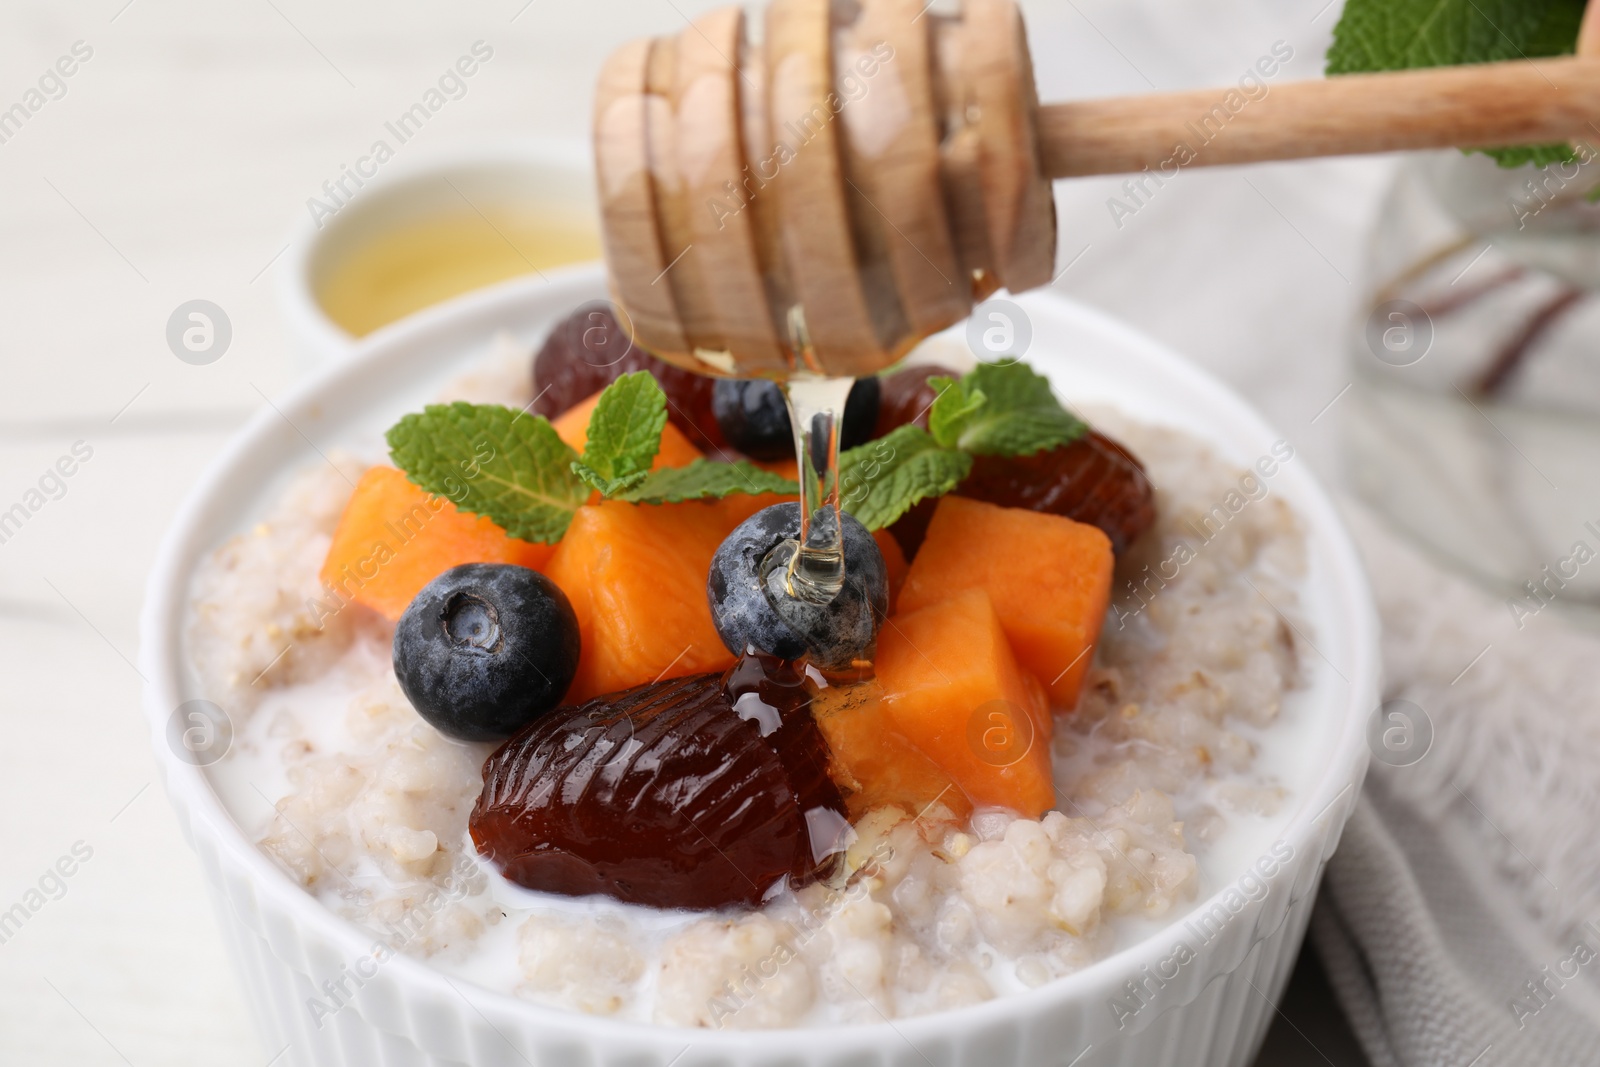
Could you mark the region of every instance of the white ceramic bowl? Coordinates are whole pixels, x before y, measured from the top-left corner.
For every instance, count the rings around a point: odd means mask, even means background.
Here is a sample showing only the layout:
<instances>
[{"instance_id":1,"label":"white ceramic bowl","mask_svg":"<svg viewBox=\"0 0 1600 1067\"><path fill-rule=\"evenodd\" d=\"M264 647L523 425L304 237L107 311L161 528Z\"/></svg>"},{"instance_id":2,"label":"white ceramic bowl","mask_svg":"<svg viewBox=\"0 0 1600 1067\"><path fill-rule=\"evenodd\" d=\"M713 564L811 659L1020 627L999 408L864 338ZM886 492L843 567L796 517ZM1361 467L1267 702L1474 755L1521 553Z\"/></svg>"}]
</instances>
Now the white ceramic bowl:
<instances>
[{"instance_id":1,"label":"white ceramic bowl","mask_svg":"<svg viewBox=\"0 0 1600 1067\"><path fill-rule=\"evenodd\" d=\"M530 204L593 221L598 244L598 219L590 152L584 141L544 141L428 156L414 161L402 156L366 184L333 215L314 222L309 213L295 228L278 279L278 301L292 341L307 368L349 355L360 341L327 316L315 295L328 271L356 248L400 225L463 211L463 198L477 210L493 216L507 208L527 208ZM518 288L527 282L519 278L505 283Z\"/></svg>"},{"instance_id":2,"label":"white ceramic bowl","mask_svg":"<svg viewBox=\"0 0 1600 1067\"><path fill-rule=\"evenodd\" d=\"M1363 571L1332 507L1303 464L1286 464L1272 483L1298 509L1309 530L1310 567L1303 602L1318 656L1309 658L1307 757L1276 843L1289 857L1251 900L1227 895L1234 878L1203 886L1197 910L1075 974L973 1007L888 1023L798 1031L700 1032L620 1022L540 1006L453 979L411 957L395 957L320 1031L306 1007L315 976L326 977L371 950L372 937L323 909L238 830L202 770L178 758L166 742L169 721L180 702L197 697L181 643L189 579L199 559L259 513L286 471L320 461L315 451L378 429L426 397L500 328L532 340L568 309L603 292L601 272L591 267L450 302L374 334L354 354L257 415L215 462L178 514L152 575L142 621L141 666L148 679L144 704L170 797L211 883L217 913L271 1054L306 1065L705 1065L1058 1067L1242 1067L1254 1055L1297 954L1319 879L1361 785L1367 762L1366 721L1377 700L1377 627ZM1028 360L1077 403L1105 402L1201 436L1241 466L1266 453L1278 436L1237 396L1171 352L1098 313L1048 294L1019 297L1034 326ZM1183 923L1213 906L1225 909L1219 933L1202 944ZM1170 959L1180 939L1195 949L1194 958L1175 968Z\"/></svg>"}]
</instances>

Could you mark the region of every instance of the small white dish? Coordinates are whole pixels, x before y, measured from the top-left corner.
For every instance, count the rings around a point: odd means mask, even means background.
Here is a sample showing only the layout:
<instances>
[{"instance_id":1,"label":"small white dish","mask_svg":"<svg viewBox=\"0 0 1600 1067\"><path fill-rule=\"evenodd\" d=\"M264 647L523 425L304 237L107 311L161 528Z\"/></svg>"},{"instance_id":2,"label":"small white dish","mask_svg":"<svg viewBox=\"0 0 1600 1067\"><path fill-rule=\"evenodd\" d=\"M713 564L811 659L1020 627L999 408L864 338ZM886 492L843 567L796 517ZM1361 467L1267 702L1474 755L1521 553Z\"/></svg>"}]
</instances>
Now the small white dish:
<instances>
[{"instance_id":1,"label":"small white dish","mask_svg":"<svg viewBox=\"0 0 1600 1067\"><path fill-rule=\"evenodd\" d=\"M406 225L470 212L492 219L533 206L541 211L581 220L582 227L592 227L598 249L598 219L589 149L583 142L537 141L521 145L439 155L412 161L403 156L380 169L369 162L370 180L341 171L342 189L332 184L307 201L307 212L295 229L279 275L278 301L294 345L308 368L348 356L360 340L329 316L318 296L331 272L368 243ZM516 285L527 280L514 277L509 284Z\"/></svg>"},{"instance_id":2,"label":"small white dish","mask_svg":"<svg viewBox=\"0 0 1600 1067\"><path fill-rule=\"evenodd\" d=\"M396 955L362 986L352 1005L319 1029L306 1007L321 977L372 951L372 935L335 916L286 875L235 825L204 769L182 759L167 738L180 703L207 695L195 690L182 641L193 569L223 540L251 524L289 471L321 461L317 452L374 433L431 395L503 330L531 345L565 312L604 293L603 273L595 265L470 295L386 328L255 417L218 457L179 511L150 578L140 632L145 709L170 798L207 875L221 924L271 1054L287 1048L283 1063L421 1065L626 1064L643 1067L767 1064L794 1067L888 1067L892 1064L979 1067L1242 1067L1254 1056L1296 958L1320 877L1360 790L1368 759L1366 724L1378 698L1378 628L1364 572L1333 506L1303 463L1284 464L1272 484L1299 512L1306 528L1309 565L1302 605L1317 653L1307 657L1304 754L1272 845L1278 862L1263 893L1239 894L1254 855L1239 857L1235 876L1203 887L1195 908L1077 973L976 1006L877 1024L779 1031L694 1031L618 1021L545 1007L452 978L418 959ZM1199 436L1231 461L1248 466L1281 438L1238 396L1174 353L1100 313L1048 293L1015 298L1031 319L1033 340L1026 358L1074 403L1107 405ZM1185 924L1219 908L1225 916L1214 936L1200 944ZM1145 990L1149 1010L1116 1011L1135 990ZM1174 945L1182 939L1197 945L1192 957L1174 966Z\"/></svg>"}]
</instances>

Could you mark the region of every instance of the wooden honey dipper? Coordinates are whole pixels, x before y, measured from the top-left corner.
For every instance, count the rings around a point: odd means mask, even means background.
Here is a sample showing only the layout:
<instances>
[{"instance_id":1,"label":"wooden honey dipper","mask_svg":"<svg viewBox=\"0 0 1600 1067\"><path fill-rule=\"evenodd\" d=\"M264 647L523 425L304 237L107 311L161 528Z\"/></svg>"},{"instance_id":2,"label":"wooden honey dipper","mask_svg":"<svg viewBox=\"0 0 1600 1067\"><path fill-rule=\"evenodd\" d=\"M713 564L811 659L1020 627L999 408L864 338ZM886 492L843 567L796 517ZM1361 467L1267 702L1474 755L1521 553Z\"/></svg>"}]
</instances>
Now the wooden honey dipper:
<instances>
[{"instance_id":1,"label":"wooden honey dipper","mask_svg":"<svg viewBox=\"0 0 1600 1067\"><path fill-rule=\"evenodd\" d=\"M974 304L1002 286L1016 293L1051 281L1057 239L1050 180L1059 177L1157 170L1180 143L1191 146L1195 166L1450 146L1470 147L1600 138L1600 61L1573 57L1347 76L1279 85L1234 110L1224 105L1228 90L1204 90L1038 105L1023 20L1013 0L965 0L958 15L933 14L918 0L773 0L766 9L763 44L750 44L740 8L710 11L676 36L630 42L610 57L600 77L595 114L595 146L606 253L614 290L638 341L663 358L707 373L785 379L795 375L858 376L884 370L920 339L965 317ZM1219 128L1202 147L1191 128L1207 120ZM1586 18L1582 38L1591 42L1600 20Z\"/></svg>"},{"instance_id":2,"label":"wooden honey dipper","mask_svg":"<svg viewBox=\"0 0 1600 1067\"><path fill-rule=\"evenodd\" d=\"M922 0L773 0L766 9L762 44L751 44L740 8L712 10L676 36L630 42L609 57L600 77L595 109L595 152L605 249L612 286L636 342L669 362L716 375L771 378L783 383L795 432L802 502L799 536L767 555L762 582L783 565L787 596L817 605L833 599L845 582L841 534L837 420L852 378L877 373L900 359L917 341L966 317L976 303L1002 287L1017 293L1052 281L1057 231L1050 181L1060 177L1157 169L1188 144L1184 165L1208 165L1448 146L1476 147L1600 137L1600 61L1591 58L1600 29L1588 10L1579 37L1579 57L1359 75L1281 85L1254 99L1223 89L1039 105L1023 20L1013 0L963 0L958 15L932 14ZM1219 127L1198 147L1191 127L1209 120Z\"/></svg>"}]
</instances>

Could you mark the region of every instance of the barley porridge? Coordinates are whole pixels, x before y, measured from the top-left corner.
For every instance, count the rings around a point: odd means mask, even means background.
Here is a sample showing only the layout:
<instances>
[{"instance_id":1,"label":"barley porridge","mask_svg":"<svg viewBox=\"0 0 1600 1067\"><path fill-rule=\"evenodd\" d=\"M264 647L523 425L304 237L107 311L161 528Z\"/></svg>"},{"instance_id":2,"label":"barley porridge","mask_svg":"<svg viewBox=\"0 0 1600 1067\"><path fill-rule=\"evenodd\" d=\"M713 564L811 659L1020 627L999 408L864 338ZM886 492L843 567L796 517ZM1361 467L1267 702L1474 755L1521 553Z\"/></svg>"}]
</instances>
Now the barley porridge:
<instances>
[{"instance_id":1,"label":"barley porridge","mask_svg":"<svg viewBox=\"0 0 1600 1067\"><path fill-rule=\"evenodd\" d=\"M861 815L836 838L843 862L807 885L774 884L758 905L690 911L530 890L512 883L479 857L467 829L495 743L453 741L420 718L397 681L391 653L396 625L363 606L329 597L318 573L354 484L381 453L338 454L297 474L259 523L218 548L194 577L188 646L201 686L234 719L234 750L209 772L243 828L271 859L334 912L372 933L375 958L400 951L491 988L583 1012L690 1027L776 1027L870 1022L972 1004L1070 974L1183 913L1265 849L1292 782L1293 706L1310 668L1297 646L1305 537L1293 510L1270 489L1270 476L1224 462L1195 439L1103 411L1094 418L1141 458L1155 490L1156 522L1116 561L1112 600L1075 709L1058 712L1049 754L1056 804L1036 820L980 803L964 819L939 802L915 812L884 804ZM333 990L312 1014L342 1006Z\"/></svg>"}]
</instances>

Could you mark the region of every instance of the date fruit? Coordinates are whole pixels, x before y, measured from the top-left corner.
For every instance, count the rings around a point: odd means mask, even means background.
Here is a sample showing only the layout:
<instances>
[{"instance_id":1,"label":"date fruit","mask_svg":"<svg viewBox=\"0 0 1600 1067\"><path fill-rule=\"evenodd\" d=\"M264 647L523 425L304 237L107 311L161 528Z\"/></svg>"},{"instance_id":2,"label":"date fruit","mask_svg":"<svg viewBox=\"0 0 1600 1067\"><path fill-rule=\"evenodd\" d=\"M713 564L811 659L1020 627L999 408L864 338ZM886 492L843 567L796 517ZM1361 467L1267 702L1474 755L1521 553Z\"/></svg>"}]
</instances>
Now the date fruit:
<instances>
[{"instance_id":1,"label":"date fruit","mask_svg":"<svg viewBox=\"0 0 1600 1067\"><path fill-rule=\"evenodd\" d=\"M960 373L949 368L937 365L916 365L880 377L881 391L874 438L883 436L900 425L914 424L926 429L928 424L928 413L938 393L927 381L932 376L942 376L954 379L961 377Z\"/></svg>"},{"instance_id":2,"label":"date fruit","mask_svg":"<svg viewBox=\"0 0 1600 1067\"><path fill-rule=\"evenodd\" d=\"M556 417L625 374L646 369L656 378L668 400L668 417L701 451L710 453L727 448L727 441L712 412L712 397L717 379L677 367L653 356L633 342L605 301L595 301L579 308L553 328L533 360L533 378L536 397L532 409L535 414Z\"/></svg>"},{"instance_id":3,"label":"date fruit","mask_svg":"<svg viewBox=\"0 0 1600 1067\"><path fill-rule=\"evenodd\" d=\"M512 881L527 888L567 895L605 894L622 901L666 908L706 909L759 903L774 884L786 877L796 886L814 879L833 865L845 805L828 772L828 748L810 713L810 691L794 668L768 657L747 656L723 675L705 674L659 682L558 709L537 720L491 755L484 765L484 789L468 821L474 844Z\"/></svg>"},{"instance_id":4,"label":"date fruit","mask_svg":"<svg viewBox=\"0 0 1600 1067\"><path fill-rule=\"evenodd\" d=\"M1119 442L1092 430L1074 442L1061 447L1016 457L975 456L972 471L954 491L959 495L999 505L1056 514L1099 527L1110 538L1114 553L1121 555L1155 520L1154 490L1140 461ZM909 559L920 546L937 501L925 500L918 503L889 528Z\"/></svg>"}]
</instances>

